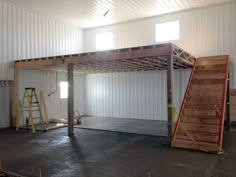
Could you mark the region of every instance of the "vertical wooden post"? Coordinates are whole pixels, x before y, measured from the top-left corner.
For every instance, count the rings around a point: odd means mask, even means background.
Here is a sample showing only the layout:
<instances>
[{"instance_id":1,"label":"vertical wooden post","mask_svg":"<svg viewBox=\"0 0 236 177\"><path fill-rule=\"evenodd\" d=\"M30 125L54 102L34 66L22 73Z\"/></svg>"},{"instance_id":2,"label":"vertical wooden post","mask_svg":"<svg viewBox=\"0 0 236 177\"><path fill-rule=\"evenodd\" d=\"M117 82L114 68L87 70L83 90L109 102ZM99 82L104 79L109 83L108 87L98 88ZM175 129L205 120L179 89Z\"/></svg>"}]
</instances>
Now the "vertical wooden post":
<instances>
[{"instance_id":1,"label":"vertical wooden post","mask_svg":"<svg viewBox=\"0 0 236 177\"><path fill-rule=\"evenodd\" d=\"M227 130L230 131L231 130L231 126L230 113L230 79L229 74L230 74L229 72L228 77L227 89L226 102L226 109L227 123Z\"/></svg>"},{"instance_id":2,"label":"vertical wooden post","mask_svg":"<svg viewBox=\"0 0 236 177\"><path fill-rule=\"evenodd\" d=\"M173 83L174 77L173 60L173 56L171 53L171 57L168 59L167 60L167 102L168 106L167 104L168 114L168 136L170 139L171 142L172 130L172 119L173 121L172 113L173 97Z\"/></svg>"},{"instance_id":3,"label":"vertical wooden post","mask_svg":"<svg viewBox=\"0 0 236 177\"><path fill-rule=\"evenodd\" d=\"M73 114L74 108L74 103L73 86L73 64L68 64L67 66L68 82L68 135L70 136L74 134L74 118Z\"/></svg>"},{"instance_id":4,"label":"vertical wooden post","mask_svg":"<svg viewBox=\"0 0 236 177\"><path fill-rule=\"evenodd\" d=\"M18 70L14 65L14 81L12 83L12 95L11 100L12 104L11 109L12 109L11 112L12 110L11 117L11 125L12 127L16 127L17 122L18 118Z\"/></svg>"}]
</instances>

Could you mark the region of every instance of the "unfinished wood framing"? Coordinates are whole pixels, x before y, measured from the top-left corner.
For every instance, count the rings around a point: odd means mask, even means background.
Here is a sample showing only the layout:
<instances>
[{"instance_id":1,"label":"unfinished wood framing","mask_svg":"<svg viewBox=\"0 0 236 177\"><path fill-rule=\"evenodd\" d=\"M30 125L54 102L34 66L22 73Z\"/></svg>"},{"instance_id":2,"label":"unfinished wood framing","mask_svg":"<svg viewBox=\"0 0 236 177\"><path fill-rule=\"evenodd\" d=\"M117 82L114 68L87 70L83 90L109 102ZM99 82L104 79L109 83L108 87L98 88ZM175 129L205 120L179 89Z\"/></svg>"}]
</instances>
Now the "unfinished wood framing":
<instances>
[{"instance_id":1,"label":"unfinished wood framing","mask_svg":"<svg viewBox=\"0 0 236 177\"><path fill-rule=\"evenodd\" d=\"M138 47L120 49L107 51L76 54L59 56L44 58L40 58L21 60L15 62L15 71L21 69L31 69L35 68L40 69L50 68L55 69L60 69L67 70L68 74L69 89L68 110L68 134L73 134L73 71L84 73L100 73L123 72L145 71L156 70L162 70L167 69L167 85L168 101L168 105L173 105L173 69L182 69L191 68L193 64L195 58L191 55L175 45L170 43L165 44L161 44ZM172 109L168 107L168 134L171 138L172 128ZM13 104L16 105L14 109L14 115L17 113L17 105L18 100L17 93L17 81L15 76L15 91L14 95ZM12 119L16 119L15 115Z\"/></svg>"},{"instance_id":2,"label":"unfinished wood framing","mask_svg":"<svg viewBox=\"0 0 236 177\"><path fill-rule=\"evenodd\" d=\"M73 114L74 110L74 94L73 89L74 85L73 76L73 64L68 64L67 68L68 80L68 134L69 136L74 134L74 112Z\"/></svg>"},{"instance_id":3,"label":"unfinished wood framing","mask_svg":"<svg viewBox=\"0 0 236 177\"><path fill-rule=\"evenodd\" d=\"M172 126L173 114L172 116L173 108L173 81L174 77L173 64L174 63L173 60L173 56L171 56L167 63L167 96L168 112L168 137L171 138L172 134Z\"/></svg>"}]
</instances>

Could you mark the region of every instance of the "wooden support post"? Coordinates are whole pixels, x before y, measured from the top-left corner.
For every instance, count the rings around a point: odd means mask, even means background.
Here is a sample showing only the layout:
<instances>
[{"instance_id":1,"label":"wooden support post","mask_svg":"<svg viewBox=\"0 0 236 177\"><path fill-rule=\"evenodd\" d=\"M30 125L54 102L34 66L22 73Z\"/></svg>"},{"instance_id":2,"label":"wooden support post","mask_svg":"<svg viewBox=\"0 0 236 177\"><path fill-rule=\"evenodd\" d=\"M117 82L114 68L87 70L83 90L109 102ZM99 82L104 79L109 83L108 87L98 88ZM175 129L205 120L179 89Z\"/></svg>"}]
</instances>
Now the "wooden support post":
<instances>
[{"instance_id":1,"label":"wooden support post","mask_svg":"<svg viewBox=\"0 0 236 177\"><path fill-rule=\"evenodd\" d=\"M18 68L17 70L15 66L14 69L14 81L12 83L12 95L11 100L12 104L11 109L12 113L10 114L12 115L11 118L11 125L12 127L16 127L17 122L18 118Z\"/></svg>"},{"instance_id":2,"label":"wooden support post","mask_svg":"<svg viewBox=\"0 0 236 177\"><path fill-rule=\"evenodd\" d=\"M171 54L171 56L167 61L167 102L168 106L167 104L168 114L168 136L170 139L171 142L172 132L172 123L173 117L172 113L173 97L173 84L174 76L173 61L173 57Z\"/></svg>"},{"instance_id":3,"label":"wooden support post","mask_svg":"<svg viewBox=\"0 0 236 177\"><path fill-rule=\"evenodd\" d=\"M226 109L227 123L227 130L230 131L231 130L231 126L230 113L230 78L228 74L227 92L226 99Z\"/></svg>"},{"instance_id":4,"label":"wooden support post","mask_svg":"<svg viewBox=\"0 0 236 177\"><path fill-rule=\"evenodd\" d=\"M74 110L74 103L73 86L73 64L68 64L67 66L68 82L68 135L70 136L74 134L74 118L73 114Z\"/></svg>"}]
</instances>

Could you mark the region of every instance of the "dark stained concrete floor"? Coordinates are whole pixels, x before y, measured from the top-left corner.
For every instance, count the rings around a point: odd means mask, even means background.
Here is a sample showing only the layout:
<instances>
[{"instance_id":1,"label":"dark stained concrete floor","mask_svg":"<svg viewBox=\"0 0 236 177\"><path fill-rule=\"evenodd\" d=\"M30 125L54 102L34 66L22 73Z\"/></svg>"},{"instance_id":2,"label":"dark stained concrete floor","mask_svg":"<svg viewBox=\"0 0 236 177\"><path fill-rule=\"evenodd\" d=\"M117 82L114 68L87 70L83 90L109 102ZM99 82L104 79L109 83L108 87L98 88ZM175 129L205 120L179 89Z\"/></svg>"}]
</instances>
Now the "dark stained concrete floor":
<instances>
[{"instance_id":1,"label":"dark stained concrete floor","mask_svg":"<svg viewBox=\"0 0 236 177\"><path fill-rule=\"evenodd\" d=\"M4 168L18 173L32 177L38 177L39 168L41 168L43 177L148 177L148 171L152 177L236 177L236 132L225 132L224 145L224 149L227 155L218 155L201 152L179 149L170 148L167 139L163 137L149 136L121 133L91 130L81 129L75 129L75 136L71 138L67 138L67 128L61 128L44 133L39 132L34 135L29 131L23 130L17 133L13 130L0 130L0 157Z\"/></svg>"},{"instance_id":2,"label":"dark stained concrete floor","mask_svg":"<svg viewBox=\"0 0 236 177\"><path fill-rule=\"evenodd\" d=\"M164 136L168 136L168 125L167 121L157 120L150 120L138 119L122 118L102 117L93 117L90 116L86 117L82 117L81 122L83 123L80 125L76 125L76 127L83 128L99 130L103 130L119 132L133 133L138 134L149 135Z\"/></svg>"}]
</instances>

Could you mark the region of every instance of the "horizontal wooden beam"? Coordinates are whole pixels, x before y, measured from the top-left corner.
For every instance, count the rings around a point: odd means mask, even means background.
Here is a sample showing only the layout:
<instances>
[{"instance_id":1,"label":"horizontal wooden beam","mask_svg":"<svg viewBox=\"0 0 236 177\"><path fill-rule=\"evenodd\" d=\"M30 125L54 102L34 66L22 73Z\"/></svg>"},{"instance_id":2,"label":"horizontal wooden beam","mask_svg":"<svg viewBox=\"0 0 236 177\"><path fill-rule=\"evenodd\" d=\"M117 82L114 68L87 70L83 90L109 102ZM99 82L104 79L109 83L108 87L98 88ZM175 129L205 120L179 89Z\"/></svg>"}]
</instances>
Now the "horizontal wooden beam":
<instances>
[{"instance_id":1,"label":"horizontal wooden beam","mask_svg":"<svg viewBox=\"0 0 236 177\"><path fill-rule=\"evenodd\" d=\"M44 58L25 60L16 61L15 64L16 68L36 68L48 66L62 65L73 64L81 64L90 62L96 62L119 60L124 60L140 58L148 57L165 56L170 56L171 54L171 44L165 44L165 45L145 47L135 48L131 48L115 50L98 52L85 53L74 55L61 56L57 57Z\"/></svg>"}]
</instances>

